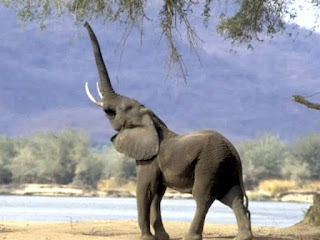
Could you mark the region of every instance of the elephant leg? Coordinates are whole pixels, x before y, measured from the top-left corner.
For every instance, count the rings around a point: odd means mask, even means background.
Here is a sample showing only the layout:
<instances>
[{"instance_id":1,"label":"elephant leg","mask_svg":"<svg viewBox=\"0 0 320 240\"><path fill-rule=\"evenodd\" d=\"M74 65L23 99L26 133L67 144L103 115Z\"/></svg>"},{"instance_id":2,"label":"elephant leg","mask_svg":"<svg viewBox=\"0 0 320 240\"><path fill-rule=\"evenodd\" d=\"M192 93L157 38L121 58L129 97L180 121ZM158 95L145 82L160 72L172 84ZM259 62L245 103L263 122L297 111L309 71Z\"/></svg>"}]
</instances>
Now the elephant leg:
<instances>
[{"instance_id":1,"label":"elephant leg","mask_svg":"<svg viewBox=\"0 0 320 240\"><path fill-rule=\"evenodd\" d=\"M138 213L138 222L141 232L141 239L146 240L153 240L155 239L150 230L150 214L151 202L154 197L156 192L155 188L156 178L157 177L152 166L153 165L137 165L137 183L136 194ZM147 172L150 174L146 175L143 173Z\"/></svg>"},{"instance_id":2,"label":"elephant leg","mask_svg":"<svg viewBox=\"0 0 320 240\"><path fill-rule=\"evenodd\" d=\"M152 200L151 207L151 215L150 220L151 218L151 224L155 232L155 236L157 240L167 240L169 239L169 235L166 232L164 228L161 216L160 204L163 196L166 190L166 187L162 185L159 185L156 193Z\"/></svg>"},{"instance_id":3,"label":"elephant leg","mask_svg":"<svg viewBox=\"0 0 320 240\"><path fill-rule=\"evenodd\" d=\"M204 225L206 215L215 198L210 192L211 192L211 188L209 187L209 178L208 180L207 178L208 182L205 177L204 179L200 179L198 182L197 179L196 179L192 194L193 194L194 198L196 202L196 212L190 227L188 233L185 235L184 240L202 240L202 236ZM205 184L206 181L208 184Z\"/></svg>"},{"instance_id":4,"label":"elephant leg","mask_svg":"<svg viewBox=\"0 0 320 240\"><path fill-rule=\"evenodd\" d=\"M238 240L250 240L254 237L253 236L251 229L251 224L249 219L247 215L246 214L246 210L243 201L243 194L241 190L240 186L236 185L231 188L231 189L223 198L219 199L221 202L230 207L233 211L236 217L238 228L238 233L235 239Z\"/></svg>"},{"instance_id":5,"label":"elephant leg","mask_svg":"<svg viewBox=\"0 0 320 240\"><path fill-rule=\"evenodd\" d=\"M190 227L188 233L185 235L184 240L202 240L202 235L205 219L207 213L210 207L214 200L215 199L209 199L211 200L204 201L200 200L196 200L196 212Z\"/></svg>"},{"instance_id":6,"label":"elephant leg","mask_svg":"<svg viewBox=\"0 0 320 240\"><path fill-rule=\"evenodd\" d=\"M148 186L142 186L138 184L137 187L137 198L138 218L138 222L141 232L141 239L146 240L154 240L154 238L150 230L150 216L151 196L151 192Z\"/></svg>"}]
</instances>

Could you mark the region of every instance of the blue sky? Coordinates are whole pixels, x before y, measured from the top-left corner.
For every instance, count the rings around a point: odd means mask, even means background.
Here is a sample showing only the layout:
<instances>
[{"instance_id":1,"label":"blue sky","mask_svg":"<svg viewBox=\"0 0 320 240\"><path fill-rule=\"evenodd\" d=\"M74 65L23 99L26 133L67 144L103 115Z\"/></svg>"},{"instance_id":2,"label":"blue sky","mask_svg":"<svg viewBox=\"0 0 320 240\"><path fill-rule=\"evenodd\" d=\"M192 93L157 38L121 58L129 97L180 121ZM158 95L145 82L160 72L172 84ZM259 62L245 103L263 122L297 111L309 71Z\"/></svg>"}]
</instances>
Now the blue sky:
<instances>
[{"instance_id":1,"label":"blue sky","mask_svg":"<svg viewBox=\"0 0 320 240\"><path fill-rule=\"evenodd\" d=\"M318 13L319 8L313 6L315 5L312 0L304 0L302 1L294 1L293 5L292 5L291 9L295 9L295 10L297 14L296 18L291 22L293 22L304 28L309 29L315 28L315 32L320 32L320 26L316 25ZM286 18L286 20L290 22L289 19L289 14Z\"/></svg>"},{"instance_id":2,"label":"blue sky","mask_svg":"<svg viewBox=\"0 0 320 240\"><path fill-rule=\"evenodd\" d=\"M245 46L236 48L237 52L232 52L230 42L224 40L214 32L213 27L206 29L202 28L202 22L195 22L199 28L199 33L205 43L199 53L201 60L201 65L184 42L178 42L178 46L183 55L188 72L186 85L182 80L166 79L168 54L166 42L159 37L160 30L151 23L147 23L142 46L141 47L138 31L129 37L121 62L117 45L121 38L121 26L114 24L102 25L98 22L91 23L101 44L103 52L115 89L122 94L136 99L152 109L172 130L183 133L199 129L215 129L234 141L254 138L266 133L280 134L282 138L290 140L303 134L320 131L319 112L292 102L292 94L309 95L320 90L319 78L320 74L319 43L320 38L318 34L309 35L303 31L295 41L285 36L277 36L272 40L254 44L254 51L248 51ZM84 90L84 83L88 81L93 91L98 78L91 47L86 31L81 27L76 27L68 17L50 20L45 31L40 30L38 24L32 23L23 28L12 11L1 7L0 12L0 54L0 115L0 134L15 136L29 135L38 130L56 131L70 127L84 130L91 138L93 142L107 142L109 137L114 133L101 110L96 107L87 97ZM311 101L320 102L320 96L314 96Z\"/></svg>"}]
</instances>

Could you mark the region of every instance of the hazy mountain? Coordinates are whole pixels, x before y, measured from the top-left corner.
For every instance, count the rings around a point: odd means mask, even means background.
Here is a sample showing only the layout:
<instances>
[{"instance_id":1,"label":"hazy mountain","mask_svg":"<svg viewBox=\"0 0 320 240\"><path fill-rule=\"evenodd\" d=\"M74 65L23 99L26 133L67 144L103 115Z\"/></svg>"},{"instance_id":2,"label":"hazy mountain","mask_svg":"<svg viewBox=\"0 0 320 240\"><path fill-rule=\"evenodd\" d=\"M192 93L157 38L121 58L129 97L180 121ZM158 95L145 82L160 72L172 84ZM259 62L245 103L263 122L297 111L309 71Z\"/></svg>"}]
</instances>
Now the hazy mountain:
<instances>
[{"instance_id":1,"label":"hazy mountain","mask_svg":"<svg viewBox=\"0 0 320 240\"><path fill-rule=\"evenodd\" d=\"M117 47L122 35L122 28L118 25L102 25L96 22L91 23L100 41L103 52L115 89L122 94L135 98L150 108L175 131L183 133L197 129L215 129L233 140L252 138L267 132L278 133L284 138L289 139L305 133L319 131L319 111L311 110L292 101L292 95L297 93L305 95L320 91L320 83L318 79L320 75L320 36L316 34L309 36L303 31L295 41L285 36L278 36L270 42L256 43L254 51L247 51L246 47L237 48L237 52L230 52L230 43L222 40L213 30L200 29L200 34L206 43L199 52L201 64L185 43L178 43L188 69L187 84L179 79L177 83L170 78L166 80L168 53L165 39L159 37L159 30L154 23L147 23L142 46L141 46L138 32L134 32L129 38L120 61L121 50ZM83 129L90 134L94 142L106 141L113 133L102 111L87 99L84 89L84 81L89 81L93 94L95 92L95 83L98 77L90 42L84 28L74 26L69 18L50 21L45 31L41 31L37 24L29 24L24 30L11 11L0 7L0 96L0 134L13 135L27 135L38 130L57 130L70 127ZM320 102L320 98L316 96L309 100Z\"/></svg>"}]
</instances>

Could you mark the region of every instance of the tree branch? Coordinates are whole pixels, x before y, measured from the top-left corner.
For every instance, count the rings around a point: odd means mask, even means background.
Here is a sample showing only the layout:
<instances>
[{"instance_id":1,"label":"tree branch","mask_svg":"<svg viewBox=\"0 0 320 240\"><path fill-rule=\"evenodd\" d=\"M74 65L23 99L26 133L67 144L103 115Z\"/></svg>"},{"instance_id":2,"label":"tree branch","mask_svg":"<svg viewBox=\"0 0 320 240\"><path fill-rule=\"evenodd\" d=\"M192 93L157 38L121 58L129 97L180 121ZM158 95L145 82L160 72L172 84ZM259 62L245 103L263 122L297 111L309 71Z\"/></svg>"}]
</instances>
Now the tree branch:
<instances>
[{"instance_id":1,"label":"tree branch","mask_svg":"<svg viewBox=\"0 0 320 240\"><path fill-rule=\"evenodd\" d=\"M308 107L308 108L317 109L315 110L320 110L320 104L313 103L308 101L303 97L300 95L293 95L293 99L294 101L304 105Z\"/></svg>"}]
</instances>

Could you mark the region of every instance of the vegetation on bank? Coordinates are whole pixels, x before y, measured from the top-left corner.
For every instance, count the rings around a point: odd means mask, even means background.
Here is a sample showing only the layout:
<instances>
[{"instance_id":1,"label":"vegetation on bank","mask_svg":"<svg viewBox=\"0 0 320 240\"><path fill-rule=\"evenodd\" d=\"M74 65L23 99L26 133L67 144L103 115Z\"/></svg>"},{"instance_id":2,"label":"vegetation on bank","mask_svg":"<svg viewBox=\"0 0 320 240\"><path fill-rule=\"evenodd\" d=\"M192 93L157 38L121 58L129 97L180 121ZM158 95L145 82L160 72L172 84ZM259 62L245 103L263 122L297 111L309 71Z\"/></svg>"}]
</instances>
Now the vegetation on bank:
<instances>
[{"instance_id":1,"label":"vegetation on bank","mask_svg":"<svg viewBox=\"0 0 320 240\"><path fill-rule=\"evenodd\" d=\"M20 138L0 137L0 184L16 183L20 184L27 183L66 184L72 184L86 188L96 188L99 180L114 177L118 182L126 179L135 178L135 161L115 151L111 146L91 147L88 138L84 132L69 129L60 131L56 134L49 132L38 132L27 138Z\"/></svg>"},{"instance_id":2,"label":"vegetation on bank","mask_svg":"<svg viewBox=\"0 0 320 240\"><path fill-rule=\"evenodd\" d=\"M279 136L267 134L259 138L238 143L236 147L242 159L244 175L244 180L247 187L251 189L257 186L261 181L269 179L289 180L293 180L300 186L304 185L306 181L320 181L320 133L313 133L296 139L291 143L281 140Z\"/></svg>"},{"instance_id":3,"label":"vegetation on bank","mask_svg":"<svg viewBox=\"0 0 320 240\"><path fill-rule=\"evenodd\" d=\"M69 129L65 129L56 134L49 132L38 132L27 138L8 137L4 136L0 137L0 184L16 183L71 184L88 189L94 189L115 188L125 182L135 179L135 161L119 153L112 147L107 145L99 146L91 146L85 132ZM270 192L275 195L282 191L288 191L299 188L307 190L320 191L320 133L313 133L297 139L291 143L285 142L276 135L265 135L256 139L240 142L236 146L243 161L244 179L247 189L257 188L264 191Z\"/></svg>"}]
</instances>

